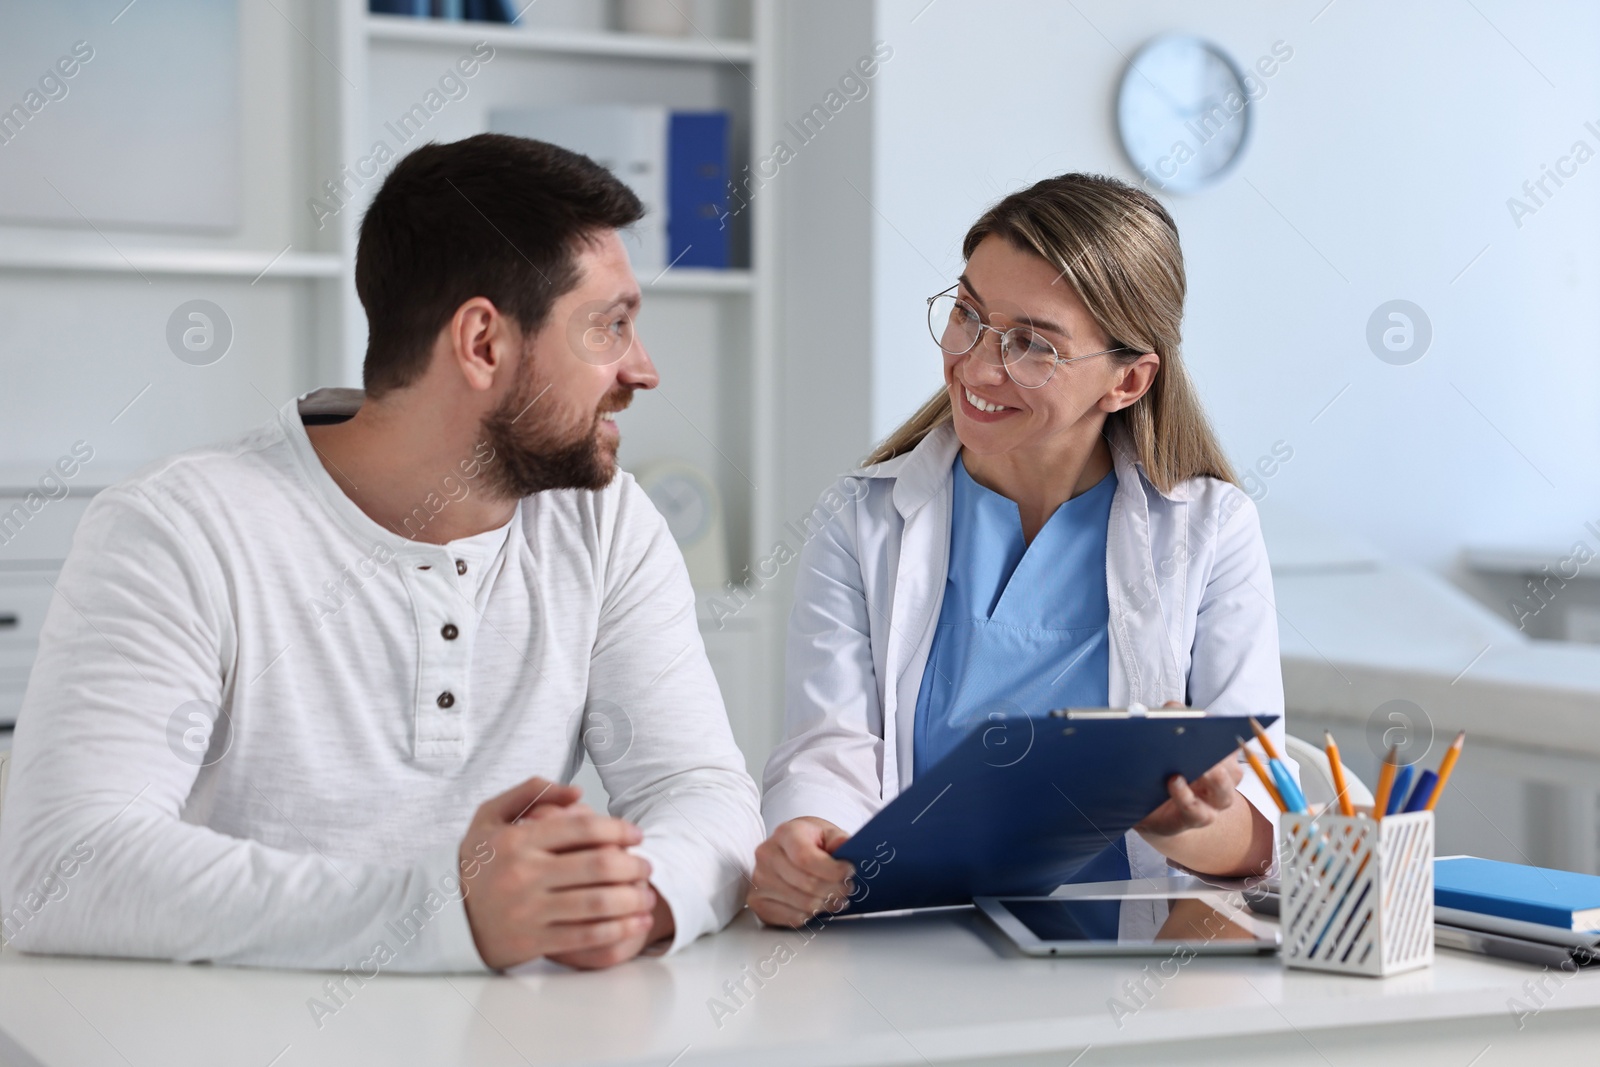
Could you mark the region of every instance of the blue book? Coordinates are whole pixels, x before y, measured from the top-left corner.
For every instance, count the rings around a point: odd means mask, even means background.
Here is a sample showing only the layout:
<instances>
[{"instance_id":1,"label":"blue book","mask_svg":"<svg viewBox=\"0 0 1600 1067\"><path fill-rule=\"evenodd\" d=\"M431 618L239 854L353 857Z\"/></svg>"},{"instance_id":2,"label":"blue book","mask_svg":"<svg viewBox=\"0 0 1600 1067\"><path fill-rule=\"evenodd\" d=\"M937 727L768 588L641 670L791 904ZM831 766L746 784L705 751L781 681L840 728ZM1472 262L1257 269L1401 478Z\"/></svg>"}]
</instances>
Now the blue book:
<instances>
[{"instance_id":1,"label":"blue book","mask_svg":"<svg viewBox=\"0 0 1600 1067\"><path fill-rule=\"evenodd\" d=\"M672 112L669 118L667 184L667 262L678 268L690 267L724 269L730 266L730 232L726 220L729 198L729 116L725 111L706 112Z\"/></svg>"},{"instance_id":2,"label":"blue book","mask_svg":"<svg viewBox=\"0 0 1600 1067\"><path fill-rule=\"evenodd\" d=\"M1434 861L1435 906L1575 931L1600 930L1600 876L1554 870L1471 857L1448 857Z\"/></svg>"}]
</instances>

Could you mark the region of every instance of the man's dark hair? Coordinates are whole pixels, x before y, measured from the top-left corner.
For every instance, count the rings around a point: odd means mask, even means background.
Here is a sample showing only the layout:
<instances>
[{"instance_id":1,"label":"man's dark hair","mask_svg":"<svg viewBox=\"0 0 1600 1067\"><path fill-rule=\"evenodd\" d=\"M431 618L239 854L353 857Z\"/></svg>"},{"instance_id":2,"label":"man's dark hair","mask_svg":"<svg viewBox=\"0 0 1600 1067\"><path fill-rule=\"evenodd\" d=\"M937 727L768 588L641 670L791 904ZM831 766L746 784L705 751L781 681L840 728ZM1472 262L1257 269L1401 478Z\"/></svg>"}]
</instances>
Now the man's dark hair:
<instances>
[{"instance_id":1,"label":"man's dark hair","mask_svg":"<svg viewBox=\"0 0 1600 1067\"><path fill-rule=\"evenodd\" d=\"M401 160L381 186L361 222L354 281L368 320L369 338L362 376L368 396L376 397L414 382L425 371L435 338L461 304L474 297L485 297L529 334L541 328L555 300L578 285L578 244L606 230L627 227L644 215L638 196L608 171L586 157L545 142L497 134L482 134L448 144L428 143Z\"/></svg>"}]
</instances>

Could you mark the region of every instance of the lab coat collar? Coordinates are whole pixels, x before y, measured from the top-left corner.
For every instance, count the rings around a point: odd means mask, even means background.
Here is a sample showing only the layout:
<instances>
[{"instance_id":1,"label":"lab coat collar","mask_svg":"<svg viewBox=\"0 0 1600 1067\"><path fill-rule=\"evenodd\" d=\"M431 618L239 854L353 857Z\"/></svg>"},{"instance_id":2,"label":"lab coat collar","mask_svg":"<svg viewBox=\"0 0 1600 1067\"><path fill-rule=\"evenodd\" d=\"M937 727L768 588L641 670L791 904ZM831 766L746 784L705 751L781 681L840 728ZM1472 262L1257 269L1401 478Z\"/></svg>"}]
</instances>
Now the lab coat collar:
<instances>
[{"instance_id":1,"label":"lab coat collar","mask_svg":"<svg viewBox=\"0 0 1600 1067\"><path fill-rule=\"evenodd\" d=\"M935 427L910 451L880 463L858 470L857 476L868 478L885 478L894 480L893 499L896 509L903 518L912 515L939 491L949 479L950 469L961 446L952 423L946 422Z\"/></svg>"},{"instance_id":2,"label":"lab coat collar","mask_svg":"<svg viewBox=\"0 0 1600 1067\"><path fill-rule=\"evenodd\" d=\"M901 517L910 517L947 484L951 467L960 448L960 443L952 423L946 422L935 427L909 452L854 472L857 477L894 479L893 501ZM1126 486L1139 485L1146 491L1176 502L1189 501L1191 494L1189 482L1180 483L1169 492L1162 493L1146 477L1142 463L1138 460L1131 437L1119 420L1109 425L1107 437L1119 483Z\"/></svg>"}]
</instances>

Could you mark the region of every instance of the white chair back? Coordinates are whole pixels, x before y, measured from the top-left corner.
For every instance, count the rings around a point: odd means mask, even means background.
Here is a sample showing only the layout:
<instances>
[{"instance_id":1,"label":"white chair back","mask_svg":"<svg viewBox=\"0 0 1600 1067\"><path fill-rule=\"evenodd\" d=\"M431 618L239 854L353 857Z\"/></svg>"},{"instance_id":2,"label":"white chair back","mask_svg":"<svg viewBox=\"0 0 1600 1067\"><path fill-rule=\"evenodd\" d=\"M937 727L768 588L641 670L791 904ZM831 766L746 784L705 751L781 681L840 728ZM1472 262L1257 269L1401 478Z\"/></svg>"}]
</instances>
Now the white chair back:
<instances>
[{"instance_id":1,"label":"white chair back","mask_svg":"<svg viewBox=\"0 0 1600 1067\"><path fill-rule=\"evenodd\" d=\"M1286 739L1286 754L1299 764L1302 790L1309 805L1313 807L1334 801L1337 795L1329 762L1322 747L1289 734ZM1372 791L1344 764L1343 771L1347 793L1353 805L1358 807L1373 804Z\"/></svg>"}]
</instances>

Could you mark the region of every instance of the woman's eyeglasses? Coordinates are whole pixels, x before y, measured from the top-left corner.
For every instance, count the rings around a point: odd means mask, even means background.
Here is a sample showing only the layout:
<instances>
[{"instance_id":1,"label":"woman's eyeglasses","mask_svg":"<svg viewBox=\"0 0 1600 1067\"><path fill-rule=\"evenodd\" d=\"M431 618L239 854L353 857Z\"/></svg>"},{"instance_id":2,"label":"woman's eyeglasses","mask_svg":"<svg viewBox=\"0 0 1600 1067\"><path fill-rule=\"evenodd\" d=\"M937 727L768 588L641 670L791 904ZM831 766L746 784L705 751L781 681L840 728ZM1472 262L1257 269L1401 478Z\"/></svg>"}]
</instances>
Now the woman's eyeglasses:
<instances>
[{"instance_id":1,"label":"woman's eyeglasses","mask_svg":"<svg viewBox=\"0 0 1600 1067\"><path fill-rule=\"evenodd\" d=\"M1134 351L1125 345L1073 357L1062 357L1050 341L1030 327L1018 326L1003 329L985 323L977 309L969 302L953 294L953 287L927 299L929 331L942 351L950 355L963 355L977 348L979 357L989 364L1003 366L1010 378L1020 387L1032 389L1042 387L1052 378L1057 366L1121 351ZM994 332L998 337L998 359L994 358L986 346L979 347L985 331Z\"/></svg>"}]
</instances>

